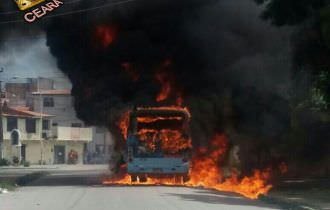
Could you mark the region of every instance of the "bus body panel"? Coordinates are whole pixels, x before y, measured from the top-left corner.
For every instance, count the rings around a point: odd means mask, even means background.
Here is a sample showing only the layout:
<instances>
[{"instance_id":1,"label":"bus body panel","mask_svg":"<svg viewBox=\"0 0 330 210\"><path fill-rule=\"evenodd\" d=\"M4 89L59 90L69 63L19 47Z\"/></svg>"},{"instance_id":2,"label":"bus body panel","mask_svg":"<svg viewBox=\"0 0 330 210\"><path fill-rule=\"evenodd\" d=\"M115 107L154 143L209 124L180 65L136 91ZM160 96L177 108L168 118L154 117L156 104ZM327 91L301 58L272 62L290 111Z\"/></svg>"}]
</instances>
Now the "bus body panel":
<instances>
[{"instance_id":1,"label":"bus body panel","mask_svg":"<svg viewBox=\"0 0 330 210\"><path fill-rule=\"evenodd\" d=\"M128 163L128 173L131 174L141 174L141 173L150 175L155 174L167 174L171 175L184 174L188 174L189 170L189 162L185 162L180 158L133 158L132 161Z\"/></svg>"}]
</instances>

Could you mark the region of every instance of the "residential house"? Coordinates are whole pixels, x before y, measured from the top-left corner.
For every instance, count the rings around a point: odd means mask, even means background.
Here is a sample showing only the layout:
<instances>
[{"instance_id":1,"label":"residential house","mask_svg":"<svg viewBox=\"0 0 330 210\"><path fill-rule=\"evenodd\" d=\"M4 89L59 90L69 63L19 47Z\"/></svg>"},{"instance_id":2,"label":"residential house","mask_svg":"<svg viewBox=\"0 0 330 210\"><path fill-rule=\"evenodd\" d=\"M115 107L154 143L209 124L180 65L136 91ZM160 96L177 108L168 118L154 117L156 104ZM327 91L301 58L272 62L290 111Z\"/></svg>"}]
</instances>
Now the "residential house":
<instances>
[{"instance_id":1,"label":"residential house","mask_svg":"<svg viewBox=\"0 0 330 210\"><path fill-rule=\"evenodd\" d=\"M76 112L74 108L74 99L71 94L71 90L65 89L61 90L57 89L53 89L51 90L41 90L38 92L32 92L30 98L28 98L28 103L32 107L34 111L39 112L47 113L54 116L52 120L52 127L57 129L57 135L64 134L61 132L66 132L66 136L67 142L70 138L74 142L78 134L78 130L82 133L83 128L87 128L91 129L92 135L92 141L85 142L84 147L84 163L106 163L109 159L110 154L112 150L113 143L112 138L109 132L104 128L96 127L92 127L86 126L84 122L77 118ZM64 138L63 136L58 136L58 141Z\"/></svg>"},{"instance_id":2,"label":"residential house","mask_svg":"<svg viewBox=\"0 0 330 210\"><path fill-rule=\"evenodd\" d=\"M49 128L45 128L41 121L46 120L51 121L53 116L46 114L39 113L27 110L29 108L23 107L11 108L4 104L3 109L2 121L3 123L3 134L4 138L3 151L2 150L3 157L11 161L16 157L22 160L28 161L33 164L48 163L53 163L52 147L52 143L45 141L41 137L42 130L51 129Z\"/></svg>"},{"instance_id":3,"label":"residential house","mask_svg":"<svg viewBox=\"0 0 330 210\"><path fill-rule=\"evenodd\" d=\"M6 83L5 86L7 102L10 107L29 107L30 110L36 113L46 113L52 116L52 120L44 119L42 120L44 125L51 128L43 131L41 135L43 139L57 139L57 143L62 142L62 145L58 145L52 150L56 150L54 155L68 153L71 149L63 144L73 143L79 141L83 142L83 151L81 155L79 155L83 160L84 163L106 163L109 159L113 144L111 135L106 128L94 127L89 127L84 124L84 122L77 118L76 112L73 105L74 99L71 95L70 89L55 89L55 84L52 79L42 78L30 78L24 79L20 78ZM85 132L86 129L92 129L92 140L87 140L78 136L78 132ZM67 159L61 160L58 156L54 156L53 160L46 163L66 163Z\"/></svg>"},{"instance_id":4,"label":"residential house","mask_svg":"<svg viewBox=\"0 0 330 210\"><path fill-rule=\"evenodd\" d=\"M54 87L54 81L50 79L44 78L13 78L13 79L5 83L5 91L6 97L8 100L10 106L26 106L26 101L29 94L29 93L37 91L39 88L40 90L47 89L53 89Z\"/></svg>"},{"instance_id":5,"label":"residential house","mask_svg":"<svg viewBox=\"0 0 330 210\"><path fill-rule=\"evenodd\" d=\"M39 112L30 111L28 107L13 107L3 106L3 119L4 143L3 156L9 160L13 160L14 157L18 157L19 159L28 161L32 164L63 164L69 162L69 155L70 151L74 151L78 153L78 158L76 162L82 164L84 156L84 148L87 143L92 141L92 128L76 128L61 126L51 126L55 116Z\"/></svg>"}]
</instances>

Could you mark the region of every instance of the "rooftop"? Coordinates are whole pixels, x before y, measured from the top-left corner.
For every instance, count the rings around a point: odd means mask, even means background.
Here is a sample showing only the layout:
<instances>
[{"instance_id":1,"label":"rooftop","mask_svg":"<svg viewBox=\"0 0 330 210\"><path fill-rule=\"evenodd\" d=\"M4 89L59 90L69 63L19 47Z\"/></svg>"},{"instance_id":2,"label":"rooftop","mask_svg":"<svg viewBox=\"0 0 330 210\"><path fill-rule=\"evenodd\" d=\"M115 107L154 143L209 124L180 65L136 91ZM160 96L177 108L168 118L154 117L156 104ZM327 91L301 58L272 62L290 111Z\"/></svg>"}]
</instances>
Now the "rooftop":
<instances>
[{"instance_id":1,"label":"rooftop","mask_svg":"<svg viewBox=\"0 0 330 210\"><path fill-rule=\"evenodd\" d=\"M32 118L49 117L53 117L53 115L48 115L48 114L31 111L30 111L28 107L3 107L3 116L19 117L26 118L28 117Z\"/></svg>"},{"instance_id":2,"label":"rooftop","mask_svg":"<svg viewBox=\"0 0 330 210\"><path fill-rule=\"evenodd\" d=\"M39 94L44 95L71 95L71 90L69 89L55 89L53 90L43 90L36 92L32 92L33 95L41 95Z\"/></svg>"}]
</instances>

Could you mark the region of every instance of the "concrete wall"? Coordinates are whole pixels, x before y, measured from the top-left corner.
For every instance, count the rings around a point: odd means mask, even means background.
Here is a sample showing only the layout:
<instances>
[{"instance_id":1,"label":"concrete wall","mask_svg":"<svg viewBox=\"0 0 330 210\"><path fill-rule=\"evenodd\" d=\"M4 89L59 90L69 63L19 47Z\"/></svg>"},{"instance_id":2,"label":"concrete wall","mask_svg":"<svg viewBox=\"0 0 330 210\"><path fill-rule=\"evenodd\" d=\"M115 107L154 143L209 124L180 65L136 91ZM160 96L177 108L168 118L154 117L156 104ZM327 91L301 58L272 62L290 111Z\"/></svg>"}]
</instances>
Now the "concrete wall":
<instances>
[{"instance_id":1,"label":"concrete wall","mask_svg":"<svg viewBox=\"0 0 330 210\"><path fill-rule=\"evenodd\" d=\"M64 139L51 140L53 139L48 140L40 139L41 120L36 118L36 132L30 134L26 133L25 128L25 118L18 118L18 130L20 130L20 135L21 143L25 145L26 151L26 161L28 161L32 164L39 164L41 160L46 164L54 164L54 145L61 145L65 146L65 159L67 164L68 154L72 148L74 150L78 153L78 163L83 163L84 153L84 144L92 140L92 128L76 128L66 127L61 129L60 136ZM3 153L5 158L12 161L14 156L19 157L19 147L11 145L11 139L10 141L11 132L7 132L7 121L6 117L3 117L4 137L4 144ZM76 140L72 139L74 133L80 136ZM76 131L72 133L72 129ZM79 141L83 139L86 141Z\"/></svg>"},{"instance_id":2,"label":"concrete wall","mask_svg":"<svg viewBox=\"0 0 330 210\"><path fill-rule=\"evenodd\" d=\"M69 162L68 161L68 155L71 150L73 150L77 152L78 154L78 160L77 164L83 164L84 156L84 146L85 142L80 142L64 141L56 141L54 145L58 145L65 146L65 163Z\"/></svg>"},{"instance_id":3,"label":"concrete wall","mask_svg":"<svg viewBox=\"0 0 330 210\"><path fill-rule=\"evenodd\" d=\"M5 86L6 93L6 97L9 101L8 105L11 106L26 106L26 99L27 95L30 85L27 83L6 83Z\"/></svg>"},{"instance_id":4,"label":"concrete wall","mask_svg":"<svg viewBox=\"0 0 330 210\"><path fill-rule=\"evenodd\" d=\"M91 158L90 161L92 163L107 163L113 150L114 143L113 138L111 134L106 128L94 127L93 128L93 141L91 142L87 145L87 149L90 156L91 157L95 156L96 154L96 158ZM97 150L95 149L99 146L103 146L104 148L104 154L97 154Z\"/></svg>"},{"instance_id":5,"label":"concrete wall","mask_svg":"<svg viewBox=\"0 0 330 210\"><path fill-rule=\"evenodd\" d=\"M63 141L45 141L39 142L41 141L22 141L22 144L24 144L26 149L26 161L28 161L32 164L40 164L41 158L45 164L54 164L54 157L55 159L54 150L54 146L58 145L65 146L65 163L67 163L70 150L75 150L78 154L78 164L82 164L84 157L84 146L85 142L80 142L82 141L77 142ZM19 157L19 148L15 146L12 146L9 140L4 140L4 149L3 151L4 157L12 162L14 156Z\"/></svg>"},{"instance_id":6,"label":"concrete wall","mask_svg":"<svg viewBox=\"0 0 330 210\"><path fill-rule=\"evenodd\" d=\"M38 95L32 95L31 97L30 95L32 102L33 110L37 112L41 112L41 105L43 105L43 98L48 97L52 97L54 101L54 107L43 107L42 113L43 112L55 116L53 119L53 123L57 123L60 126L64 126L69 127L74 123L81 123L83 127L84 125L83 121L79 120L77 117L76 112L73 105L73 97L70 95L42 95L41 97Z\"/></svg>"},{"instance_id":7,"label":"concrete wall","mask_svg":"<svg viewBox=\"0 0 330 210\"><path fill-rule=\"evenodd\" d=\"M93 140L92 139L93 132L92 128L85 128L67 127L57 126L53 128L53 133L56 137L57 135L57 140L66 141L84 141L88 142Z\"/></svg>"},{"instance_id":8,"label":"concrete wall","mask_svg":"<svg viewBox=\"0 0 330 210\"><path fill-rule=\"evenodd\" d=\"M36 132L34 133L26 133L26 129L25 118L18 118L17 120L17 124L18 128L17 128L20 132L20 139L25 140L40 140L41 132L40 134L41 124L41 120L37 118L36 119ZM4 138L5 140L9 140L11 135L11 131L7 131L7 118L5 117L3 117L3 124Z\"/></svg>"}]
</instances>

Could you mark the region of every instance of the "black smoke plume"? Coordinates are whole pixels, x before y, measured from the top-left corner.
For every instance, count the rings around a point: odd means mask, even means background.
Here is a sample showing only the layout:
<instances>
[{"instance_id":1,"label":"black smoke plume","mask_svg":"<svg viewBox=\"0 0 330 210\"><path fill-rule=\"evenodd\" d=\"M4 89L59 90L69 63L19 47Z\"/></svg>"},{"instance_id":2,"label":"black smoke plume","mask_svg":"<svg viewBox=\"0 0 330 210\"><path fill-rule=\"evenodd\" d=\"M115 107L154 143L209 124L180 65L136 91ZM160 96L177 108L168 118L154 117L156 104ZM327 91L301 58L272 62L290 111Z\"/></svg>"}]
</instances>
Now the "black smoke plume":
<instances>
[{"instance_id":1,"label":"black smoke plume","mask_svg":"<svg viewBox=\"0 0 330 210\"><path fill-rule=\"evenodd\" d=\"M106 125L115 134L119 135L117 123L123 111L134 106L146 106L174 104L176 95L172 94L167 101L158 103L154 100L162 87L154 77L157 72L166 72L176 92L182 93L184 105L189 107L192 113L192 129L194 146L205 145L214 133L226 131L227 123L238 132L242 131L269 138L274 138L282 134L288 126L288 105L285 94L289 80L289 46L287 34L273 28L262 22L258 17L260 10L252 1L246 0L232 1L228 0L208 1L203 0L163 1L139 0L102 8L96 11L50 19L46 25L47 41L53 55L57 58L59 68L68 75L73 84L72 92L75 97L75 106L79 117L89 124ZM108 1L94 3L83 1L79 7L92 7L108 3ZM108 36L105 40L98 35L98 31ZM230 106L232 112L226 114L226 106Z\"/></svg>"}]
</instances>

